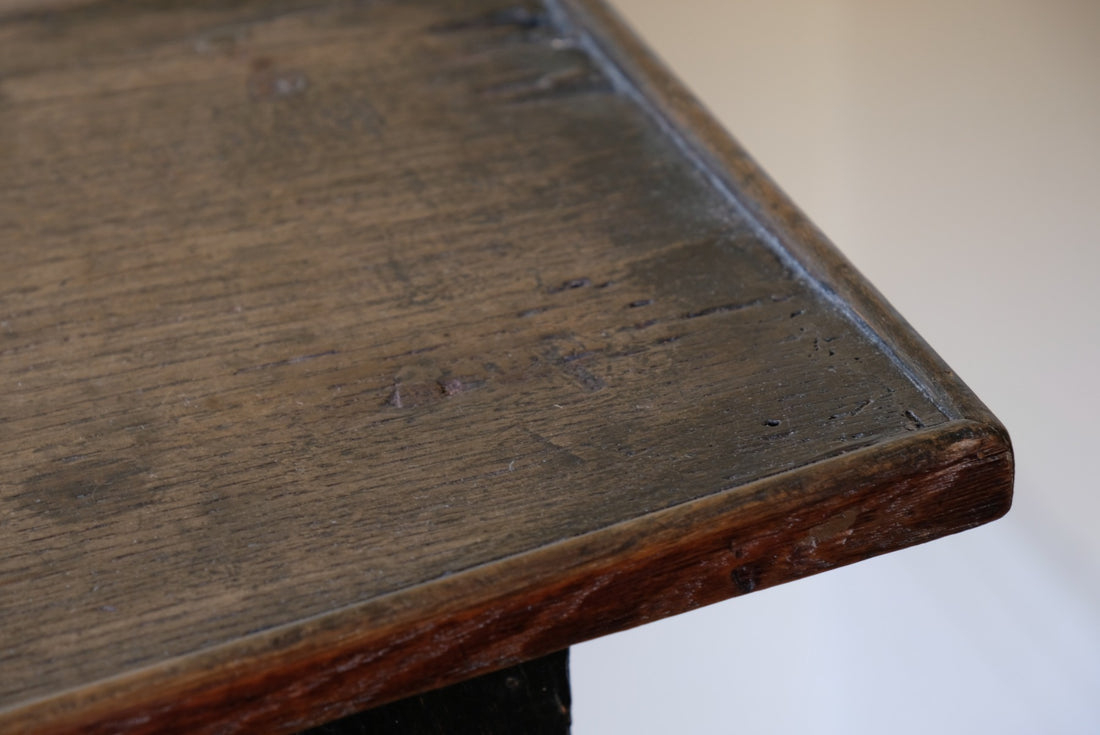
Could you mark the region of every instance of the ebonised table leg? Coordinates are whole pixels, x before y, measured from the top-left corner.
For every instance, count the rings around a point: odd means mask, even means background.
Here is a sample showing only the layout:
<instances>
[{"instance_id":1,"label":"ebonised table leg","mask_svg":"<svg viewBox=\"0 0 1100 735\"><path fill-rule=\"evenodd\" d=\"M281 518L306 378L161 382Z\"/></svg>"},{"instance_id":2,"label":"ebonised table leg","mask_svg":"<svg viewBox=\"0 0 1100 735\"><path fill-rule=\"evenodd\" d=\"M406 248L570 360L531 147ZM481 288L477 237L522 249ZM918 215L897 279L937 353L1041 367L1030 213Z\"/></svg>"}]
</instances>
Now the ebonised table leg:
<instances>
[{"instance_id":1,"label":"ebonised table leg","mask_svg":"<svg viewBox=\"0 0 1100 735\"><path fill-rule=\"evenodd\" d=\"M427 693L401 700L308 730L300 735L450 735L454 734L489 735L566 735L570 732L571 700L568 676L568 649L548 656Z\"/></svg>"}]
</instances>

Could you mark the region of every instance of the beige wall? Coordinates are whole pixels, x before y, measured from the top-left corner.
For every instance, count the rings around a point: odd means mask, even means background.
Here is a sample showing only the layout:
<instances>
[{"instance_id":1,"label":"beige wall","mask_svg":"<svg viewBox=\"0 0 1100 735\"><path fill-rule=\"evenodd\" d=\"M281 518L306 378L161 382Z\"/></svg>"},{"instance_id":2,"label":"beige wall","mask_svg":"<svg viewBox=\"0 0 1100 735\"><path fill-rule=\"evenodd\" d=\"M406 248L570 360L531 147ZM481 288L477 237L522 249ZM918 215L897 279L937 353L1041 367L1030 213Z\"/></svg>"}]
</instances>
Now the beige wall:
<instances>
[{"instance_id":1,"label":"beige wall","mask_svg":"<svg viewBox=\"0 0 1100 735\"><path fill-rule=\"evenodd\" d=\"M700 718L683 732L999 732L1100 732L1100 533L1100 488L1093 460L1100 434L1100 207L1100 3L1089 0L946 2L699 0L615 0L616 7L776 179L1000 416L1014 437L1018 462L1017 501L1010 516L994 526L743 600L576 651L577 733L667 732L660 707ZM667 679L650 692L636 671ZM648 715L629 724L632 708Z\"/></svg>"}]
</instances>

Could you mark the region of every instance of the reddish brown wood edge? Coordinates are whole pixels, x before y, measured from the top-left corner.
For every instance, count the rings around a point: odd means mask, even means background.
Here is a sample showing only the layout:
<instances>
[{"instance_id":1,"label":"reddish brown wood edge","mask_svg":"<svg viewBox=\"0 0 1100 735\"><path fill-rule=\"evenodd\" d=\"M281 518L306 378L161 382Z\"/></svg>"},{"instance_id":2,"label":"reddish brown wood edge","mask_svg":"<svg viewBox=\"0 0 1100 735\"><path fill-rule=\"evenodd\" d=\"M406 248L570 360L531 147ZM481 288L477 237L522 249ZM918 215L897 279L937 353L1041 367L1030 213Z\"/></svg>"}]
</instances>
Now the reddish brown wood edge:
<instances>
[{"instance_id":1,"label":"reddish brown wood edge","mask_svg":"<svg viewBox=\"0 0 1100 735\"><path fill-rule=\"evenodd\" d=\"M396 595L273 631L0 714L0 730L5 732L94 733L288 732L558 650L574 643L970 528L1002 516L1011 504L1013 464L1010 446L1002 429L968 421L957 421L886 444L856 451L591 534L428 583Z\"/></svg>"}]
</instances>

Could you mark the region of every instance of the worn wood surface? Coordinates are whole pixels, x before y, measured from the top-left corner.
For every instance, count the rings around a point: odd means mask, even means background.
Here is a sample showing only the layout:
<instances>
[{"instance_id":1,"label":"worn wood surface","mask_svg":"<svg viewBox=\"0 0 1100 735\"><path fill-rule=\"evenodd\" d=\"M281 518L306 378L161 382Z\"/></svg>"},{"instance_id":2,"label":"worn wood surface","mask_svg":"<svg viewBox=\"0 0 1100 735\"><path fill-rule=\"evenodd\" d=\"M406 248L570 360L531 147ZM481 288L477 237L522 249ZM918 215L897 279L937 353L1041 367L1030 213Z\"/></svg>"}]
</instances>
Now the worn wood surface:
<instances>
[{"instance_id":1,"label":"worn wood surface","mask_svg":"<svg viewBox=\"0 0 1100 735\"><path fill-rule=\"evenodd\" d=\"M147 5L111 0L54 12L15 12L0 21L0 731L290 731L560 649L573 642L967 528L1008 510L1012 453L997 421L598 4L508 6L486 0L395 3L231 1Z\"/></svg>"}]
</instances>

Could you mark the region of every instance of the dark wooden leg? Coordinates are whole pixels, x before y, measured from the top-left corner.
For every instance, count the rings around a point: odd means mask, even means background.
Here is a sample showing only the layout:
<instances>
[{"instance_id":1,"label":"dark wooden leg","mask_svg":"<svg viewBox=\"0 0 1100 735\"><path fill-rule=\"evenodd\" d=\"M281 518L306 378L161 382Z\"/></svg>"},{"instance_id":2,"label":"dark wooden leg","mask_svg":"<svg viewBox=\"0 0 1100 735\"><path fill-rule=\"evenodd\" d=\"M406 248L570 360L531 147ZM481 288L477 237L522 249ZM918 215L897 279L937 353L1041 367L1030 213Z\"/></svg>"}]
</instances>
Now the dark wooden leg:
<instances>
[{"instance_id":1,"label":"dark wooden leg","mask_svg":"<svg viewBox=\"0 0 1100 735\"><path fill-rule=\"evenodd\" d=\"M449 735L456 734L487 735L566 735L570 732L571 702L568 675L568 649L545 657L444 688L395 702L311 729L300 735Z\"/></svg>"}]
</instances>

